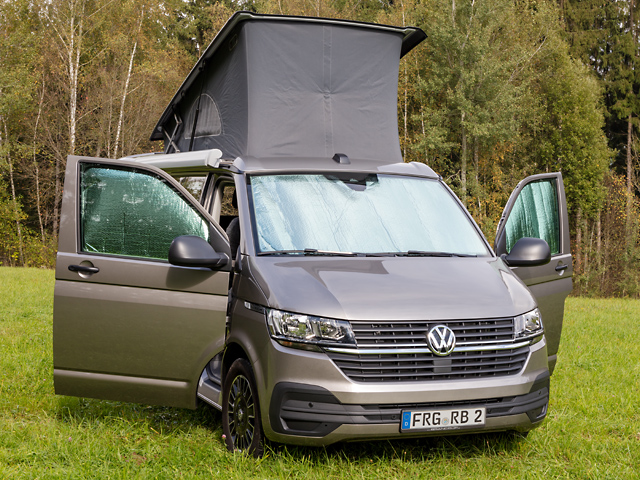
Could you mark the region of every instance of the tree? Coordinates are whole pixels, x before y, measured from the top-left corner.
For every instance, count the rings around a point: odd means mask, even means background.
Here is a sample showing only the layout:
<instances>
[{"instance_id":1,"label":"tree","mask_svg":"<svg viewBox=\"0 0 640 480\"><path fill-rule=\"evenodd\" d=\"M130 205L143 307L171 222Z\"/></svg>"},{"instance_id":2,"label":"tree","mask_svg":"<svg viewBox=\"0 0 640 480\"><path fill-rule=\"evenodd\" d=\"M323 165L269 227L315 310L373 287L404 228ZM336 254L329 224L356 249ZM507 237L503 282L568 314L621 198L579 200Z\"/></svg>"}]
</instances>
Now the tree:
<instances>
[{"instance_id":1,"label":"tree","mask_svg":"<svg viewBox=\"0 0 640 480\"><path fill-rule=\"evenodd\" d=\"M17 186L16 162L21 150L21 142L26 124L24 118L29 115L33 105L31 96L32 74L29 62L35 52L26 31L18 20L24 9L24 3L1 4L2 12L0 43L0 170L8 179L10 191L12 217L15 233L17 256L13 259L11 251L2 252L4 257L8 256L19 265L24 265L25 261L24 248L26 231L23 224L25 217L23 213Z\"/></svg>"},{"instance_id":2,"label":"tree","mask_svg":"<svg viewBox=\"0 0 640 480\"><path fill-rule=\"evenodd\" d=\"M202 54L215 35L235 10L239 9L255 11L254 2L250 0L243 2L235 2L231 0L220 1L216 0L166 0L164 5L169 17L165 19L166 34L172 39L178 42L181 46L191 57L194 63Z\"/></svg>"},{"instance_id":3,"label":"tree","mask_svg":"<svg viewBox=\"0 0 640 480\"><path fill-rule=\"evenodd\" d=\"M567 28L572 54L591 67L604 86L604 98L607 114L607 134L610 146L618 151L616 162L617 167L626 171L628 197L629 201L626 214L627 219L631 218L631 201L634 188L633 146L640 113L640 75L635 66L638 53L637 28L636 24L640 10L637 0L618 0L614 1L594 0L566 0L564 4Z\"/></svg>"}]
</instances>

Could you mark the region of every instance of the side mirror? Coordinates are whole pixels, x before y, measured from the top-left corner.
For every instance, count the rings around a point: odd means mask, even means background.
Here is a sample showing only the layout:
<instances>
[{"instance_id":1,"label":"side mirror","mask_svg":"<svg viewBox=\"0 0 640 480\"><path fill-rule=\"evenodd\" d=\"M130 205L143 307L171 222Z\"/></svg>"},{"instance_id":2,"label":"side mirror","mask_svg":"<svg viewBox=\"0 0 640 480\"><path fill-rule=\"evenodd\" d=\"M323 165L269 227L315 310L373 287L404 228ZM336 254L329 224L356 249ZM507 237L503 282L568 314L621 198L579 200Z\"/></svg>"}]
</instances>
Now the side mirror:
<instances>
[{"instance_id":1,"label":"side mirror","mask_svg":"<svg viewBox=\"0 0 640 480\"><path fill-rule=\"evenodd\" d=\"M225 266L229 260L226 254L217 253L209 243L202 238L197 236L180 236L174 239L169 249L168 258L169 262L173 265L191 267L203 267L215 269Z\"/></svg>"},{"instance_id":2,"label":"side mirror","mask_svg":"<svg viewBox=\"0 0 640 480\"><path fill-rule=\"evenodd\" d=\"M544 265L550 262L551 257L550 248L546 241L538 238L523 237L516 242L509 254L500 256L509 266L537 266Z\"/></svg>"}]
</instances>

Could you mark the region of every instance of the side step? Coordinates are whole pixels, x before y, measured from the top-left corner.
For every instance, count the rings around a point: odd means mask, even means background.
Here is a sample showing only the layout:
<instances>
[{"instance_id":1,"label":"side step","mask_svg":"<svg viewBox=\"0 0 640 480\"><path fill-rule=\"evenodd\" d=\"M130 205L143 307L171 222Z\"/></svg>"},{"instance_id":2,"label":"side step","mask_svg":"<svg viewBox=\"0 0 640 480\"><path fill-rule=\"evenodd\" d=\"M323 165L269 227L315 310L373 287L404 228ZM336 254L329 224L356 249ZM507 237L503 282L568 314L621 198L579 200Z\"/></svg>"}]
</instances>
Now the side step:
<instances>
[{"instance_id":1,"label":"side step","mask_svg":"<svg viewBox=\"0 0 640 480\"><path fill-rule=\"evenodd\" d=\"M222 388L221 381L219 374L221 365L220 366L221 354L211 361L209 365L204 369L198 382L197 397L221 411L223 410L219 402L220 396Z\"/></svg>"}]
</instances>

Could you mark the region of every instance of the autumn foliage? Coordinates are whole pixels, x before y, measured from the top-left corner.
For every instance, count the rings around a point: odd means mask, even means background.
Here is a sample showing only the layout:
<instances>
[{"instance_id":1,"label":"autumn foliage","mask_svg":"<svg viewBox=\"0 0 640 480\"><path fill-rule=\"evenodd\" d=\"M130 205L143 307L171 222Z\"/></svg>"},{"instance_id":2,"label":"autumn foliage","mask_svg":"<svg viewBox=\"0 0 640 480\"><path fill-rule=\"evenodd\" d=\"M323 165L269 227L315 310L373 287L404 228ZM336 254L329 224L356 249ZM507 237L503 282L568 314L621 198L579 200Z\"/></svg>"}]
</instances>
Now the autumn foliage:
<instances>
[{"instance_id":1,"label":"autumn foliage","mask_svg":"<svg viewBox=\"0 0 640 480\"><path fill-rule=\"evenodd\" d=\"M639 106L629 98L638 93L635 77L629 73L637 51L633 2L580 2L569 0L375 0L259 0L243 2L200 0L121 0L0 0L0 264L53 267L66 155L71 154L113 158L163 149L148 141L153 126L191 67L233 11L241 8L266 13L309 15L421 27L429 38L399 63L398 123L404 160L425 162L439 173L462 199L491 242L505 202L519 180L533 173L563 171L571 221L577 294L639 296L638 203L635 182L635 136ZM592 48L619 34L621 53L603 60L596 57Z\"/></svg>"}]
</instances>

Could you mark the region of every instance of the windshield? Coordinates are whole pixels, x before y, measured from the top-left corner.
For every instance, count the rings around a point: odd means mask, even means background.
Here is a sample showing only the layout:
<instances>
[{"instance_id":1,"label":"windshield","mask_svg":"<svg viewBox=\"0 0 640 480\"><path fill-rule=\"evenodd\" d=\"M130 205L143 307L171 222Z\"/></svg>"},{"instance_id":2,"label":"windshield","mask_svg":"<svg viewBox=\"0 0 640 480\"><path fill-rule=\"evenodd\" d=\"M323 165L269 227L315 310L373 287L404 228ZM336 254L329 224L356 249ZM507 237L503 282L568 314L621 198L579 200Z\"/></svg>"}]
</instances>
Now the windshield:
<instances>
[{"instance_id":1,"label":"windshield","mask_svg":"<svg viewBox=\"0 0 640 480\"><path fill-rule=\"evenodd\" d=\"M259 254L281 253L322 254L340 253L430 255L454 254L475 256L489 254L484 242L469 218L446 188L436 180L395 175L340 173L335 174L265 175L250 177L250 191Z\"/></svg>"}]
</instances>

